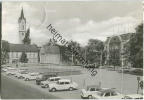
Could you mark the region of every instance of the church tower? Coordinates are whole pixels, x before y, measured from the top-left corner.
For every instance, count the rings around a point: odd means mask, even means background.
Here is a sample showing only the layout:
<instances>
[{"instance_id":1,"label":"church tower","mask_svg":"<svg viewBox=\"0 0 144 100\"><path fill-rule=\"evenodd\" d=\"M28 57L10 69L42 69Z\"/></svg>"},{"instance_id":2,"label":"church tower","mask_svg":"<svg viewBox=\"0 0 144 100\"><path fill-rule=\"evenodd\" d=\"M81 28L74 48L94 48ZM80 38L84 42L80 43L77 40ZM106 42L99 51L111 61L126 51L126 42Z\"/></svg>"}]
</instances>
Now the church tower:
<instances>
[{"instance_id":1,"label":"church tower","mask_svg":"<svg viewBox=\"0 0 144 100\"><path fill-rule=\"evenodd\" d=\"M23 9L22 7L21 14L18 20L19 28L19 41L22 45L23 43L23 39L25 38L26 32L26 17L25 19Z\"/></svg>"}]
</instances>

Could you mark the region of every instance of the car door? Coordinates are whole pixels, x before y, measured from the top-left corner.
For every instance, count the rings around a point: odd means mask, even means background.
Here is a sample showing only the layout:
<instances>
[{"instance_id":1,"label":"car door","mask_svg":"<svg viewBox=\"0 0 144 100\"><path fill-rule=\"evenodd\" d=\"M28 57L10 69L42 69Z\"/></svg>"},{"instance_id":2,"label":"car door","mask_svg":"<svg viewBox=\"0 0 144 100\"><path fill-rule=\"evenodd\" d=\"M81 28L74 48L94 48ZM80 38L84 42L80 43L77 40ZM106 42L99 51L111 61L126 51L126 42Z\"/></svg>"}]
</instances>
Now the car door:
<instances>
[{"instance_id":1,"label":"car door","mask_svg":"<svg viewBox=\"0 0 144 100\"><path fill-rule=\"evenodd\" d=\"M64 85L65 89L65 90L70 88L71 87L72 87L70 82L64 82L65 86Z\"/></svg>"},{"instance_id":2,"label":"car door","mask_svg":"<svg viewBox=\"0 0 144 100\"><path fill-rule=\"evenodd\" d=\"M56 87L57 90L64 90L65 88L65 86L64 82L59 82Z\"/></svg>"}]
</instances>

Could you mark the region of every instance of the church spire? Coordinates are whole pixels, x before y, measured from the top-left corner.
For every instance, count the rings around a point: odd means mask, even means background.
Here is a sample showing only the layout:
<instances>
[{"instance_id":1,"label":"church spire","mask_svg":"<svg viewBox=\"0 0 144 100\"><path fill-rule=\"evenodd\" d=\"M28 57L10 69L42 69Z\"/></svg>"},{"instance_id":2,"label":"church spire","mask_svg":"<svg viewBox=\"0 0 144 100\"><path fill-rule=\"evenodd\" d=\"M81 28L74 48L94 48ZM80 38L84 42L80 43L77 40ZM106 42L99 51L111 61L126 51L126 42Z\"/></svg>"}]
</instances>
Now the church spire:
<instances>
[{"instance_id":1,"label":"church spire","mask_svg":"<svg viewBox=\"0 0 144 100\"><path fill-rule=\"evenodd\" d=\"M21 14L19 18L19 23L23 18L26 22L26 20L24 16L23 7L21 10Z\"/></svg>"},{"instance_id":2,"label":"church spire","mask_svg":"<svg viewBox=\"0 0 144 100\"><path fill-rule=\"evenodd\" d=\"M23 8L22 7L21 14L20 18L24 18Z\"/></svg>"}]
</instances>

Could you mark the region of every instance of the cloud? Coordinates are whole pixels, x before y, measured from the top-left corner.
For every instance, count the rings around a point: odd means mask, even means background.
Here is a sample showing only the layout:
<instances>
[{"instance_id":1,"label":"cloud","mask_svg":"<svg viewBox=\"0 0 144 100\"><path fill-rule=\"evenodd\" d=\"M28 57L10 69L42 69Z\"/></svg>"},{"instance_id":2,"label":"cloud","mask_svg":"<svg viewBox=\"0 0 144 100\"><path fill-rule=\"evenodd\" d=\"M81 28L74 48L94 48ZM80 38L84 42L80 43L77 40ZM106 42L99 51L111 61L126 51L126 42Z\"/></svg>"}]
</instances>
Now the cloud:
<instances>
[{"instance_id":1,"label":"cloud","mask_svg":"<svg viewBox=\"0 0 144 100\"><path fill-rule=\"evenodd\" d=\"M94 39L99 39L103 41L107 40L106 39L106 37L114 35L118 35L126 33L130 33L135 32L135 27L140 23L139 19L137 19L133 17L129 16L124 16L126 17L114 17L110 19L99 22L93 21L95 20L90 20L85 23L81 23L83 22L78 18L75 18L67 20L63 20L59 21L54 24L54 27L58 27L55 29L59 29L61 32L62 36L68 39L69 40L71 39L78 42L82 45L86 45L89 39L93 38Z\"/></svg>"},{"instance_id":2,"label":"cloud","mask_svg":"<svg viewBox=\"0 0 144 100\"><path fill-rule=\"evenodd\" d=\"M120 10L125 8L124 7L122 8L117 2L117 5L114 5L114 2L109 4L103 2L94 4L95 3L77 3L73 2L69 3L53 3L55 2L48 3L42 2L44 3L36 3L28 2L30 3L25 2L21 3L19 2L13 3L9 3L5 2L4 4L3 2L2 21L2 35L3 35L2 39L7 40L12 43L19 43L18 39L19 35L18 30L18 19L20 15L21 8L23 5L24 10L24 14L27 20L27 29L30 25L32 43L39 44L37 45L42 45L46 42L47 42L49 38L52 38L52 35L46 28L47 25L52 24L57 31L67 40L71 40L71 39L78 42L82 45L86 45L89 39L99 39L103 41L105 41L107 37L116 34L121 34L129 32L134 32L135 30L136 25L140 23L142 20L141 13L142 13L137 6L132 6L136 4L135 3L130 4L124 3L128 9L124 11L124 12ZM103 7L109 8L109 11L113 11L111 14L101 9L103 9ZM118 6L117 10L113 9L117 6ZM88 8L86 10L82 11L84 8ZM137 3L138 6L140 4L138 3ZM135 11L132 10L135 9ZM78 5L80 4L81 6Z\"/></svg>"}]
</instances>

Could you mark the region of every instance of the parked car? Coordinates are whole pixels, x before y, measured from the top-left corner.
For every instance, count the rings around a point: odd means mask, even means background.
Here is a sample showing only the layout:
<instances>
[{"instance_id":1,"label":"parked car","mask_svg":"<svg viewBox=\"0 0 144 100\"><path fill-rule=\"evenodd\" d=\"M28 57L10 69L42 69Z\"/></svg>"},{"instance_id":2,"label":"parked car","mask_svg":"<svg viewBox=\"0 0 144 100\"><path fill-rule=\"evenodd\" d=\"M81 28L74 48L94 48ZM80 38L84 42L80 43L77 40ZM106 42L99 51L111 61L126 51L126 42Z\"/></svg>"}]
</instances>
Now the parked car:
<instances>
[{"instance_id":1,"label":"parked car","mask_svg":"<svg viewBox=\"0 0 144 100\"><path fill-rule=\"evenodd\" d=\"M6 74L9 75L15 75L17 73L17 69L13 68L7 68Z\"/></svg>"},{"instance_id":2,"label":"parked car","mask_svg":"<svg viewBox=\"0 0 144 100\"><path fill-rule=\"evenodd\" d=\"M143 69L141 68L132 68L129 73L130 74L137 75L141 75L142 77L143 73Z\"/></svg>"},{"instance_id":3,"label":"parked car","mask_svg":"<svg viewBox=\"0 0 144 100\"><path fill-rule=\"evenodd\" d=\"M59 80L55 83L53 83L49 84L49 91L52 92L50 91L54 92L58 90L68 90L73 91L71 90L77 89L78 85L77 83L71 81L71 80L66 79L62 79L60 80Z\"/></svg>"},{"instance_id":4,"label":"parked car","mask_svg":"<svg viewBox=\"0 0 144 100\"><path fill-rule=\"evenodd\" d=\"M122 68L121 68L117 70L119 73L123 73L121 72L125 73L129 73L130 72L130 68L126 67Z\"/></svg>"},{"instance_id":5,"label":"parked car","mask_svg":"<svg viewBox=\"0 0 144 100\"><path fill-rule=\"evenodd\" d=\"M87 98L85 99L91 99L92 98L92 94L96 93L101 90L103 89L98 85L91 85L86 87L88 88L86 89L82 89L81 92L81 98L83 99Z\"/></svg>"},{"instance_id":6,"label":"parked car","mask_svg":"<svg viewBox=\"0 0 144 100\"><path fill-rule=\"evenodd\" d=\"M39 77L40 74L38 73L29 73L25 75L24 78L25 81L35 80L38 76Z\"/></svg>"},{"instance_id":7,"label":"parked car","mask_svg":"<svg viewBox=\"0 0 144 100\"><path fill-rule=\"evenodd\" d=\"M59 79L60 81L61 77L51 77L45 81L43 81L41 82L41 86L42 88L46 88L47 87L48 88L50 83L56 83Z\"/></svg>"},{"instance_id":8,"label":"parked car","mask_svg":"<svg viewBox=\"0 0 144 100\"><path fill-rule=\"evenodd\" d=\"M102 90L92 95L92 98L95 99L120 99L124 98L124 95L121 94L113 89L106 89Z\"/></svg>"},{"instance_id":9,"label":"parked car","mask_svg":"<svg viewBox=\"0 0 144 100\"><path fill-rule=\"evenodd\" d=\"M57 74L55 73L43 73L42 75L36 78L36 84L39 85L41 84L41 81L46 81L48 78L53 77L57 77Z\"/></svg>"},{"instance_id":10,"label":"parked car","mask_svg":"<svg viewBox=\"0 0 144 100\"><path fill-rule=\"evenodd\" d=\"M99 68L99 65L93 64L89 64L84 66L86 68Z\"/></svg>"},{"instance_id":11,"label":"parked car","mask_svg":"<svg viewBox=\"0 0 144 100\"><path fill-rule=\"evenodd\" d=\"M108 66L107 69L109 71L115 71L116 69L116 67L112 66Z\"/></svg>"},{"instance_id":12,"label":"parked car","mask_svg":"<svg viewBox=\"0 0 144 100\"><path fill-rule=\"evenodd\" d=\"M15 74L15 78L16 77L20 79L26 77L24 76L28 74L28 71L24 70L26 71L19 71L19 72Z\"/></svg>"},{"instance_id":13,"label":"parked car","mask_svg":"<svg viewBox=\"0 0 144 100\"><path fill-rule=\"evenodd\" d=\"M8 69L3 67L2 70L2 72L6 72Z\"/></svg>"},{"instance_id":14,"label":"parked car","mask_svg":"<svg viewBox=\"0 0 144 100\"><path fill-rule=\"evenodd\" d=\"M124 99L128 100L129 99L134 99L132 100L139 99L143 100L143 95L141 94L131 94L124 96Z\"/></svg>"}]
</instances>

